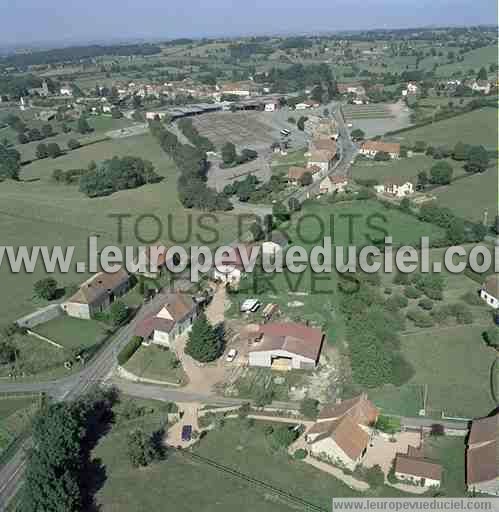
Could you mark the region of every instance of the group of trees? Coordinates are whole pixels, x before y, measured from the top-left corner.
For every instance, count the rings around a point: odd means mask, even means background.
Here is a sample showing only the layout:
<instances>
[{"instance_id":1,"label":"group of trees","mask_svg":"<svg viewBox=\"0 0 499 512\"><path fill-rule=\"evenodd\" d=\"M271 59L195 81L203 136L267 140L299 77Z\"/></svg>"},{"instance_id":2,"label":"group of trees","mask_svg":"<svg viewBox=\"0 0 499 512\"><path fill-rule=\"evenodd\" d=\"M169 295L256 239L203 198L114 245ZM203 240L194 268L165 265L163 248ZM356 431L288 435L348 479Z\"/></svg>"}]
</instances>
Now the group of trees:
<instances>
[{"instance_id":1,"label":"group of trees","mask_svg":"<svg viewBox=\"0 0 499 512\"><path fill-rule=\"evenodd\" d=\"M203 152L214 151L215 147L211 141L207 137L200 135L198 131L194 126L192 120L193 119L181 119L178 123L178 127L188 140L196 147Z\"/></svg>"},{"instance_id":2,"label":"group of trees","mask_svg":"<svg viewBox=\"0 0 499 512\"><path fill-rule=\"evenodd\" d=\"M28 129L25 125L23 130L18 132L17 140L19 144L25 144L29 142L44 140L45 139L56 135L51 124L47 123L42 125L41 129L35 128ZM20 127L22 125L17 125Z\"/></svg>"},{"instance_id":3,"label":"group of trees","mask_svg":"<svg viewBox=\"0 0 499 512\"><path fill-rule=\"evenodd\" d=\"M141 467L145 467L158 460L162 460L165 456L166 450L162 442L161 432L156 432L148 435L142 428L136 428L128 433L127 440L127 453L132 466L137 468Z\"/></svg>"},{"instance_id":4,"label":"group of trees","mask_svg":"<svg viewBox=\"0 0 499 512\"><path fill-rule=\"evenodd\" d=\"M20 510L27 512L40 512L69 510L77 512L90 509L93 505L89 478L94 478L97 471L90 456L90 451L95 444L98 433L101 429L96 427L108 422L111 415L111 409L117 398L114 390L94 388L87 395L74 402L61 402L50 404L44 403L33 421L32 432L32 446L28 451L24 483L20 496Z\"/></svg>"},{"instance_id":5,"label":"group of trees","mask_svg":"<svg viewBox=\"0 0 499 512\"><path fill-rule=\"evenodd\" d=\"M39 298L46 300L53 300L57 297L58 285L57 281L54 278L48 277L37 281L34 285L34 295Z\"/></svg>"},{"instance_id":6,"label":"group of trees","mask_svg":"<svg viewBox=\"0 0 499 512\"><path fill-rule=\"evenodd\" d=\"M49 157L56 158L62 155L63 153L58 143L52 142L47 144L43 143L38 144L36 148L36 157L39 159L43 159Z\"/></svg>"},{"instance_id":7,"label":"group of trees","mask_svg":"<svg viewBox=\"0 0 499 512\"><path fill-rule=\"evenodd\" d=\"M20 153L7 142L0 142L0 181L7 178L15 180L19 180L19 176L21 157Z\"/></svg>"},{"instance_id":8,"label":"group of trees","mask_svg":"<svg viewBox=\"0 0 499 512\"><path fill-rule=\"evenodd\" d=\"M152 134L156 137L162 148L167 154L171 156L180 172L177 184L178 188L179 198L183 205L187 208L197 208L205 210L228 210L232 209L232 205L226 196L215 191L207 187L206 180L206 176L208 169L208 163L206 157L206 153L197 148L189 144L182 144L174 134L164 128L164 127L159 121L155 120L150 122L150 129Z\"/></svg>"},{"instance_id":9,"label":"group of trees","mask_svg":"<svg viewBox=\"0 0 499 512\"><path fill-rule=\"evenodd\" d=\"M117 157L102 162L102 163L81 176L80 181L80 191L91 197L97 197L111 194L115 191L136 188L148 183L158 183L162 178L156 174L152 163L139 157L126 156L121 158Z\"/></svg>"},{"instance_id":10,"label":"group of trees","mask_svg":"<svg viewBox=\"0 0 499 512\"><path fill-rule=\"evenodd\" d=\"M221 152L224 167L230 167L242 164L255 159L258 157L258 153L254 150L246 148L242 150L240 155L237 154L236 148L234 144L230 142L228 142L223 145Z\"/></svg>"}]
</instances>

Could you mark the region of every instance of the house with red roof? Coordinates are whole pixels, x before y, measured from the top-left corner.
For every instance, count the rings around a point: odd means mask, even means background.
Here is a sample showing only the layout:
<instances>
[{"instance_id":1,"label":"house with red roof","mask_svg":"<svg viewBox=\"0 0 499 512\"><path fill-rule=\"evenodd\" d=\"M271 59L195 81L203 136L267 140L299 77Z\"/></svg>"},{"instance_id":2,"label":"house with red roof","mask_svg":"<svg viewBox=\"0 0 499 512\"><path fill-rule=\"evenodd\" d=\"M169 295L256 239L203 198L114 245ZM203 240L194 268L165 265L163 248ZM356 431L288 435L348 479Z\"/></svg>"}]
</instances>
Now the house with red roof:
<instances>
[{"instance_id":1,"label":"house with red roof","mask_svg":"<svg viewBox=\"0 0 499 512\"><path fill-rule=\"evenodd\" d=\"M252 345L249 351L249 365L253 367L263 367L286 371L294 369L314 369L318 364L325 336L321 329L310 327L306 325L297 323L270 323L259 326Z\"/></svg>"}]
</instances>

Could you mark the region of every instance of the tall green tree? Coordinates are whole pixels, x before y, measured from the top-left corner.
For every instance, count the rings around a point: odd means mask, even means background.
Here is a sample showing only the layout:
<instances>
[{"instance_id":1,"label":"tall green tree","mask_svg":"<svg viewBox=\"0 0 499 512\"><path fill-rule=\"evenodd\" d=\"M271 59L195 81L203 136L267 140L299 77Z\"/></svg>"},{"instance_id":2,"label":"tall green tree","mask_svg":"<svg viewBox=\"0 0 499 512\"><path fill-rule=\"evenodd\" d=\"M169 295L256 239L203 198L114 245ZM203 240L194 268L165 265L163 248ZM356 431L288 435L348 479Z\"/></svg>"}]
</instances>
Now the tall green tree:
<instances>
[{"instance_id":1,"label":"tall green tree","mask_svg":"<svg viewBox=\"0 0 499 512\"><path fill-rule=\"evenodd\" d=\"M485 67L481 67L477 75L477 80L488 80L488 76L487 71Z\"/></svg>"},{"instance_id":2,"label":"tall green tree","mask_svg":"<svg viewBox=\"0 0 499 512\"><path fill-rule=\"evenodd\" d=\"M484 172L488 168L489 162L489 156L487 151L484 147L480 145L471 147L468 154L468 160L464 167L467 172L473 173Z\"/></svg>"},{"instance_id":3,"label":"tall green tree","mask_svg":"<svg viewBox=\"0 0 499 512\"><path fill-rule=\"evenodd\" d=\"M203 312L194 322L186 345L185 352L199 362L208 362L213 361L219 357L223 351L223 338L209 322Z\"/></svg>"},{"instance_id":4,"label":"tall green tree","mask_svg":"<svg viewBox=\"0 0 499 512\"><path fill-rule=\"evenodd\" d=\"M58 285L57 281L53 278L48 277L37 281L34 285L34 292L37 297L47 300L52 300L56 298L57 291Z\"/></svg>"},{"instance_id":5,"label":"tall green tree","mask_svg":"<svg viewBox=\"0 0 499 512\"><path fill-rule=\"evenodd\" d=\"M454 148L452 153L452 157L454 160L461 161L467 160L469 151L469 146L465 145L463 142L459 141L460 142L457 142Z\"/></svg>"},{"instance_id":6,"label":"tall green tree","mask_svg":"<svg viewBox=\"0 0 499 512\"><path fill-rule=\"evenodd\" d=\"M92 130L85 116L82 114L78 120L77 125L77 131L82 134L85 134L91 132Z\"/></svg>"},{"instance_id":7,"label":"tall green tree","mask_svg":"<svg viewBox=\"0 0 499 512\"><path fill-rule=\"evenodd\" d=\"M12 148L4 144L0 144L0 179L4 178L8 178L18 180L19 176L20 164L21 157L19 152L14 148Z\"/></svg>"},{"instance_id":8,"label":"tall green tree","mask_svg":"<svg viewBox=\"0 0 499 512\"><path fill-rule=\"evenodd\" d=\"M232 142L229 142L225 143L221 150L222 154L222 159L224 163L228 165L232 163L236 160L237 155L235 146Z\"/></svg>"},{"instance_id":9,"label":"tall green tree","mask_svg":"<svg viewBox=\"0 0 499 512\"><path fill-rule=\"evenodd\" d=\"M430 173L430 181L432 184L443 185L449 184L452 180L453 170L452 166L447 162L441 161L432 166Z\"/></svg>"}]
</instances>

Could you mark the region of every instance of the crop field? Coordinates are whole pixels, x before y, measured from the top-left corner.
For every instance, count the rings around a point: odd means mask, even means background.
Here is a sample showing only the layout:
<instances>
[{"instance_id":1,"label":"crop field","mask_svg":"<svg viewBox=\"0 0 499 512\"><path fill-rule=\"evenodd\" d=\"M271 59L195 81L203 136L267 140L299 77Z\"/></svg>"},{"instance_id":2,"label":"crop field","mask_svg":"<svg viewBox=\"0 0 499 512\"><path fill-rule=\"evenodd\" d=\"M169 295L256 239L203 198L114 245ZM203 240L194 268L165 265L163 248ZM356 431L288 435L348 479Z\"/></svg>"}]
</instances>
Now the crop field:
<instances>
[{"instance_id":1,"label":"crop field","mask_svg":"<svg viewBox=\"0 0 499 512\"><path fill-rule=\"evenodd\" d=\"M424 141L433 146L444 145L452 147L459 141L469 144L482 145L492 150L497 149L498 139L498 131L497 127L498 117L497 109L491 108L483 108L445 120L411 130L397 135L396 139L402 143L413 145L416 141Z\"/></svg>"},{"instance_id":2,"label":"crop field","mask_svg":"<svg viewBox=\"0 0 499 512\"><path fill-rule=\"evenodd\" d=\"M123 139L107 141L73 151L54 160L46 159L22 167L21 182L6 181L0 184L0 232L3 244L9 246L75 246L73 261L88 261L88 237L94 235L99 237L99 247L118 244L117 219L110 214L130 214L132 219L123 221L123 244L140 245L134 230L136 218L145 214L153 214L161 220L161 226L150 219L142 220L138 232L143 240L159 240L167 244L174 242L183 245L199 241L196 236L204 231L199 224L202 212L185 210L178 200L176 188L176 167L150 135L145 135ZM55 168L63 170L86 167L93 160L98 161L115 156L131 155L138 156L152 161L158 174L165 178L161 183L148 185L132 190L121 191L107 197L90 199L79 192L77 186L68 186L51 182L51 174ZM0 281L11 294L3 294L0 304L4 323L10 321L33 310L33 283L46 275L39 261L33 273L12 273L4 264L0 270ZM220 232L219 242L235 240L238 228L236 215L229 214L219 214L209 222ZM54 277L63 285L82 282L89 274L77 274L74 264L68 274L56 273ZM17 300L10 299L14 293Z\"/></svg>"},{"instance_id":3,"label":"crop field","mask_svg":"<svg viewBox=\"0 0 499 512\"><path fill-rule=\"evenodd\" d=\"M388 106L383 104L370 104L368 105L347 105L342 108L344 115L347 121L355 120L360 119L369 119L388 118L395 117L394 115Z\"/></svg>"},{"instance_id":4,"label":"crop field","mask_svg":"<svg viewBox=\"0 0 499 512\"><path fill-rule=\"evenodd\" d=\"M496 215L498 214L498 199L499 195L498 184L498 168L494 166L482 174L468 176L453 183L448 187L437 189L435 194L440 204L449 208L456 214L464 218L476 221L483 220L485 211L488 211L488 223L493 223Z\"/></svg>"},{"instance_id":5,"label":"crop field","mask_svg":"<svg viewBox=\"0 0 499 512\"><path fill-rule=\"evenodd\" d=\"M195 117L193 120L195 125L202 135L208 137L219 150L225 142L231 142L240 147L269 147L272 141L271 132L269 126L260 121L257 114L249 112L241 112L233 113L228 112L224 113L213 113Z\"/></svg>"}]
</instances>

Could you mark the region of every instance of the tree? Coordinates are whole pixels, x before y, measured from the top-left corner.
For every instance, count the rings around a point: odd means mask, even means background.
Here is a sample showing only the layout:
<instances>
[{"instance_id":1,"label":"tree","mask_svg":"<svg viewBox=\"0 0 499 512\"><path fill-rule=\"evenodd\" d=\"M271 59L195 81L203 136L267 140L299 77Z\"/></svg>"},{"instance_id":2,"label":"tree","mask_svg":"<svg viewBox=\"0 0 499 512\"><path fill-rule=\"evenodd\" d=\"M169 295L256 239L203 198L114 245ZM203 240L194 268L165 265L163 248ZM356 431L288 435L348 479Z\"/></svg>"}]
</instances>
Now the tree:
<instances>
[{"instance_id":1,"label":"tree","mask_svg":"<svg viewBox=\"0 0 499 512\"><path fill-rule=\"evenodd\" d=\"M318 400L311 398L304 398L300 404L300 411L302 415L309 419L316 419L318 412L318 407L319 403Z\"/></svg>"},{"instance_id":2,"label":"tree","mask_svg":"<svg viewBox=\"0 0 499 512\"><path fill-rule=\"evenodd\" d=\"M30 141L35 141L42 140L43 138L42 134L40 132L37 128L33 128L28 131L28 137Z\"/></svg>"},{"instance_id":3,"label":"tree","mask_svg":"<svg viewBox=\"0 0 499 512\"><path fill-rule=\"evenodd\" d=\"M79 141L75 139L69 139L67 145L69 150L74 150L80 147L81 145Z\"/></svg>"},{"instance_id":4,"label":"tree","mask_svg":"<svg viewBox=\"0 0 499 512\"><path fill-rule=\"evenodd\" d=\"M482 336L487 345L494 348L499 349L499 328L495 326L489 328L485 331L482 334Z\"/></svg>"},{"instance_id":5,"label":"tree","mask_svg":"<svg viewBox=\"0 0 499 512\"><path fill-rule=\"evenodd\" d=\"M185 352L199 362L208 362L216 360L223 353L223 338L220 333L209 323L204 313L201 313L194 322L186 345Z\"/></svg>"},{"instance_id":6,"label":"tree","mask_svg":"<svg viewBox=\"0 0 499 512\"><path fill-rule=\"evenodd\" d=\"M299 181L300 181L301 186L307 186L312 184L313 182L313 178L311 172L307 171L301 176Z\"/></svg>"},{"instance_id":7,"label":"tree","mask_svg":"<svg viewBox=\"0 0 499 512\"><path fill-rule=\"evenodd\" d=\"M301 116L298 120L297 123L297 127L300 131L304 131L305 127L305 124L308 119L309 118L305 116Z\"/></svg>"},{"instance_id":8,"label":"tree","mask_svg":"<svg viewBox=\"0 0 499 512\"><path fill-rule=\"evenodd\" d=\"M428 176L426 171L422 170L423 171L418 172L417 179L417 188L422 189L423 189L427 186L428 182Z\"/></svg>"},{"instance_id":9,"label":"tree","mask_svg":"<svg viewBox=\"0 0 499 512\"><path fill-rule=\"evenodd\" d=\"M71 127L66 123L62 123L61 128L63 132L63 133L67 133L71 132Z\"/></svg>"},{"instance_id":10,"label":"tree","mask_svg":"<svg viewBox=\"0 0 499 512\"><path fill-rule=\"evenodd\" d=\"M458 142L457 142L452 152L452 158L457 161L463 161L468 159L469 147L462 142L460 141Z\"/></svg>"},{"instance_id":11,"label":"tree","mask_svg":"<svg viewBox=\"0 0 499 512\"><path fill-rule=\"evenodd\" d=\"M481 67L477 75L477 80L484 80L484 81L488 80L488 76L487 71L485 67Z\"/></svg>"},{"instance_id":12,"label":"tree","mask_svg":"<svg viewBox=\"0 0 499 512\"><path fill-rule=\"evenodd\" d=\"M54 133L53 129L51 125L47 123L42 126L41 131L43 137L46 138L50 137L54 135Z\"/></svg>"},{"instance_id":13,"label":"tree","mask_svg":"<svg viewBox=\"0 0 499 512\"><path fill-rule=\"evenodd\" d=\"M311 95L311 99L319 103L322 103L325 92L321 84L319 84L313 88Z\"/></svg>"},{"instance_id":14,"label":"tree","mask_svg":"<svg viewBox=\"0 0 499 512\"><path fill-rule=\"evenodd\" d=\"M264 239L265 238L265 234L263 229L260 223L258 222L254 222L249 228L249 230L252 236L253 241L260 241Z\"/></svg>"},{"instance_id":15,"label":"tree","mask_svg":"<svg viewBox=\"0 0 499 512\"><path fill-rule=\"evenodd\" d=\"M48 277L37 281L34 285L34 295L42 299L48 300L52 300L56 298L57 294L58 285L57 281L53 278Z\"/></svg>"},{"instance_id":16,"label":"tree","mask_svg":"<svg viewBox=\"0 0 499 512\"><path fill-rule=\"evenodd\" d=\"M287 449L297 438L298 434L294 429L285 425L275 427L273 431L270 436L270 442L271 448L275 451L283 451Z\"/></svg>"},{"instance_id":17,"label":"tree","mask_svg":"<svg viewBox=\"0 0 499 512\"><path fill-rule=\"evenodd\" d=\"M474 173L484 172L488 168L489 162L489 156L487 151L484 147L480 145L471 147L468 154L468 160L464 167L467 172Z\"/></svg>"},{"instance_id":18,"label":"tree","mask_svg":"<svg viewBox=\"0 0 499 512\"><path fill-rule=\"evenodd\" d=\"M236 160L237 155L235 146L232 142L228 142L223 145L221 152L224 164L228 165L232 163Z\"/></svg>"},{"instance_id":19,"label":"tree","mask_svg":"<svg viewBox=\"0 0 499 512\"><path fill-rule=\"evenodd\" d=\"M150 437L146 435L142 429L138 428L128 433L127 441L127 453L133 467L145 467L155 460L155 451L151 441Z\"/></svg>"},{"instance_id":20,"label":"tree","mask_svg":"<svg viewBox=\"0 0 499 512\"><path fill-rule=\"evenodd\" d=\"M18 354L18 350L10 338L0 340L0 364L4 365L9 364L15 362L16 358Z\"/></svg>"},{"instance_id":21,"label":"tree","mask_svg":"<svg viewBox=\"0 0 499 512\"><path fill-rule=\"evenodd\" d=\"M113 325L118 326L124 323L128 319L129 313L128 307L124 303L120 301L116 301L111 305L110 312L110 317Z\"/></svg>"},{"instance_id":22,"label":"tree","mask_svg":"<svg viewBox=\"0 0 499 512\"><path fill-rule=\"evenodd\" d=\"M453 170L452 166L446 161L441 161L431 167L430 174L430 181L432 184L443 185L449 184L452 180Z\"/></svg>"},{"instance_id":23,"label":"tree","mask_svg":"<svg viewBox=\"0 0 499 512\"><path fill-rule=\"evenodd\" d=\"M39 159L47 158L49 154L47 145L43 143L41 143L37 145L36 150L36 157Z\"/></svg>"},{"instance_id":24,"label":"tree","mask_svg":"<svg viewBox=\"0 0 499 512\"><path fill-rule=\"evenodd\" d=\"M52 158L56 158L62 154L62 152L58 144L54 142L52 142L47 145L47 151L48 155Z\"/></svg>"},{"instance_id":25,"label":"tree","mask_svg":"<svg viewBox=\"0 0 499 512\"><path fill-rule=\"evenodd\" d=\"M82 114L78 120L77 125L77 131L81 134L86 134L92 131L92 129L89 124L85 116Z\"/></svg>"},{"instance_id":26,"label":"tree","mask_svg":"<svg viewBox=\"0 0 499 512\"><path fill-rule=\"evenodd\" d=\"M425 152L426 146L427 146L426 142L422 141L416 141L414 147L413 146L413 151L417 153L421 153Z\"/></svg>"},{"instance_id":27,"label":"tree","mask_svg":"<svg viewBox=\"0 0 499 512\"><path fill-rule=\"evenodd\" d=\"M15 148L12 148L7 145L2 143L0 146L0 180L3 178L8 178L18 180L19 175L21 155Z\"/></svg>"},{"instance_id":28,"label":"tree","mask_svg":"<svg viewBox=\"0 0 499 512\"><path fill-rule=\"evenodd\" d=\"M353 130L352 129L351 135L352 139L356 141L357 140L363 140L365 137L365 132L362 130L358 128Z\"/></svg>"},{"instance_id":29,"label":"tree","mask_svg":"<svg viewBox=\"0 0 499 512\"><path fill-rule=\"evenodd\" d=\"M301 208L301 204L298 199L294 198L296 197L291 197L288 201L288 207L290 212L299 211Z\"/></svg>"},{"instance_id":30,"label":"tree","mask_svg":"<svg viewBox=\"0 0 499 512\"><path fill-rule=\"evenodd\" d=\"M284 204L278 202L273 205L272 210L272 215L277 222L280 223L289 220L290 216L290 214Z\"/></svg>"}]
</instances>

